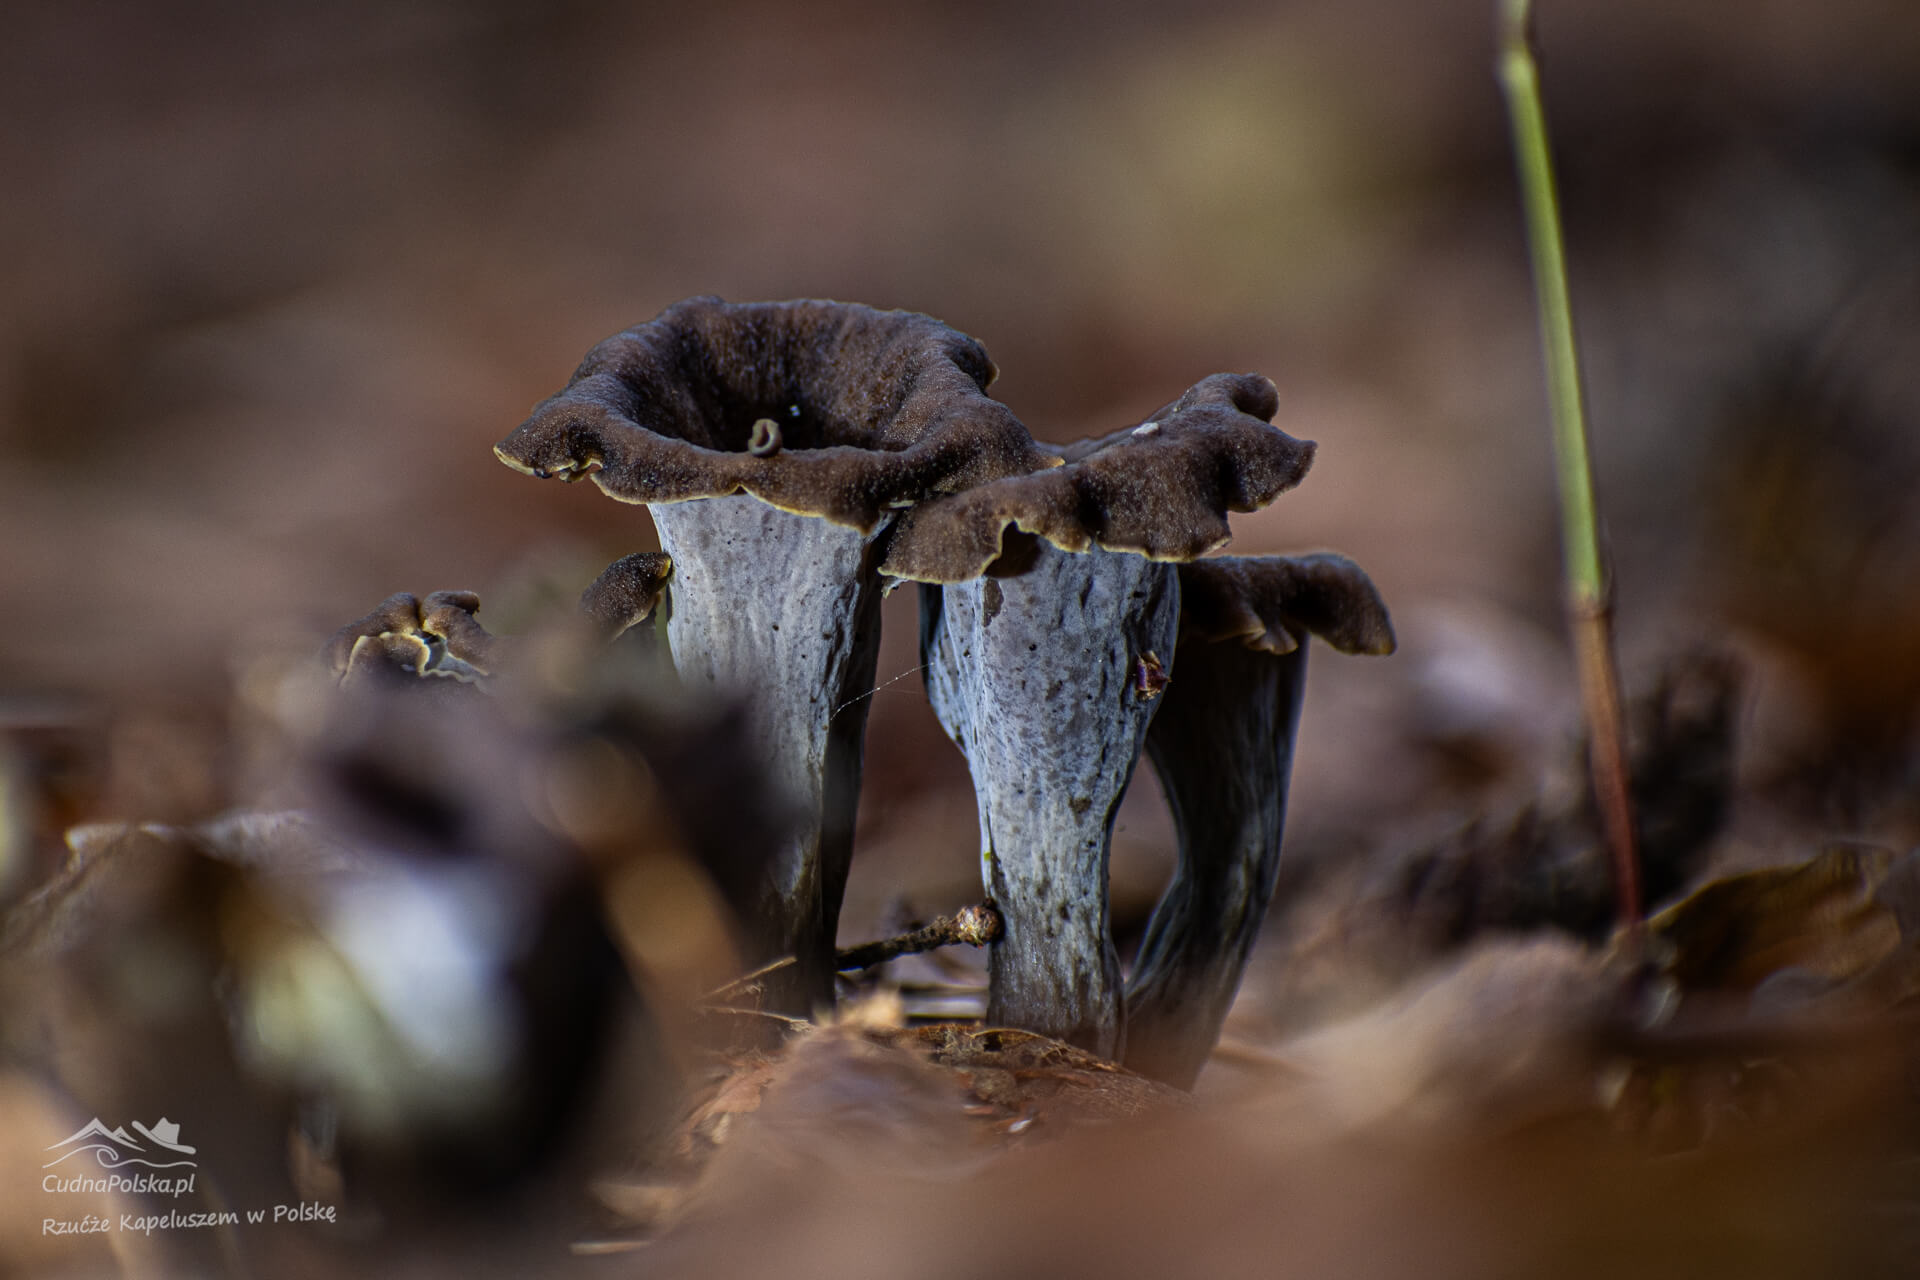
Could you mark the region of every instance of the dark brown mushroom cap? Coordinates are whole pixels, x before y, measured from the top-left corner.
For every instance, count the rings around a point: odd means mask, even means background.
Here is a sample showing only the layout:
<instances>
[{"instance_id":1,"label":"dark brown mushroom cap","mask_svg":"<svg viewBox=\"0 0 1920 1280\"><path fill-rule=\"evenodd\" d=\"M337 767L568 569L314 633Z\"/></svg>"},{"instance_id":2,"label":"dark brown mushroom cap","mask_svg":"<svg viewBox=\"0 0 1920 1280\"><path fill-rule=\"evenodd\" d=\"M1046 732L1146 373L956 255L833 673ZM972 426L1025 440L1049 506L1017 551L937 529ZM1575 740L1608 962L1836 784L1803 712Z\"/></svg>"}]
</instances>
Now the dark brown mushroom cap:
<instances>
[{"instance_id":1,"label":"dark brown mushroom cap","mask_svg":"<svg viewBox=\"0 0 1920 1280\"><path fill-rule=\"evenodd\" d=\"M1097 547L1163 561L1189 561L1229 540L1228 513L1255 511L1301 480L1312 462L1315 444L1293 438L1270 423L1279 403L1273 383L1262 376L1218 374L1204 380L1139 425L1068 448L1058 468L1004 478L919 507L903 516L881 571L895 577L934 583L962 582L986 574L1011 547L1005 539L1013 528L1074 553Z\"/></svg>"},{"instance_id":2,"label":"dark brown mushroom cap","mask_svg":"<svg viewBox=\"0 0 1920 1280\"><path fill-rule=\"evenodd\" d=\"M1393 653L1396 643L1387 608L1370 578L1350 559L1332 552L1297 556L1215 557L1180 566L1182 597L1181 644L1193 639L1212 641L1240 640L1248 649L1279 655L1296 650L1308 634L1317 635L1342 653L1381 655Z\"/></svg>"},{"instance_id":3,"label":"dark brown mushroom cap","mask_svg":"<svg viewBox=\"0 0 1920 1280\"><path fill-rule=\"evenodd\" d=\"M506 465L541 478L589 476L608 495L632 503L661 503L748 493L781 509L871 532L890 510L1011 474L1057 465L1007 408L983 393L996 371L980 343L925 315L824 301L731 304L708 296L676 303L654 319L596 345L562 392L546 401L494 451Z\"/></svg>"},{"instance_id":4,"label":"dark brown mushroom cap","mask_svg":"<svg viewBox=\"0 0 1920 1280\"><path fill-rule=\"evenodd\" d=\"M331 673L343 681L385 672L402 672L418 676L449 676L466 682L490 674L495 670L497 641L473 617L480 607L479 597L472 592L446 591L431 593L423 603L407 592L391 595L366 616L337 630L322 653Z\"/></svg>"},{"instance_id":5,"label":"dark brown mushroom cap","mask_svg":"<svg viewBox=\"0 0 1920 1280\"><path fill-rule=\"evenodd\" d=\"M611 564L583 592L579 600L580 609L609 638L615 637L650 616L665 590L672 571L672 558L663 552L641 552L622 557Z\"/></svg>"}]
</instances>

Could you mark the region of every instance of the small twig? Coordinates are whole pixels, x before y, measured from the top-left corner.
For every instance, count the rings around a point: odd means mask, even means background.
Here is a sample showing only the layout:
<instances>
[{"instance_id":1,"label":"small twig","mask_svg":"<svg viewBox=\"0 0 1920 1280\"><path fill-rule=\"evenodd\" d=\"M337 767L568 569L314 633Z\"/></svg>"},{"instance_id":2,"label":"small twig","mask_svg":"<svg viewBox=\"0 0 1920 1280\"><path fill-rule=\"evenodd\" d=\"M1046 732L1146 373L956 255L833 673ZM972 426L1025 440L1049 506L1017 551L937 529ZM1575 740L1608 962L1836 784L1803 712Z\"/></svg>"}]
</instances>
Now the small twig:
<instances>
[{"instance_id":1,"label":"small twig","mask_svg":"<svg viewBox=\"0 0 1920 1280\"><path fill-rule=\"evenodd\" d=\"M1500 74L1511 118L1536 289L1549 393L1562 521L1569 615L1584 713L1589 729L1589 755L1601 830L1613 865L1618 919L1625 928L1640 926L1641 894L1619 688L1612 639L1611 593L1601 553L1580 371L1574 333L1554 176L1533 45L1530 0L1501 0Z\"/></svg>"},{"instance_id":2,"label":"small twig","mask_svg":"<svg viewBox=\"0 0 1920 1280\"><path fill-rule=\"evenodd\" d=\"M788 955L735 978L709 992L702 999L702 1004L709 1005L718 1000L731 996L756 993L764 987L764 979L793 966L796 962L794 956Z\"/></svg>"},{"instance_id":3,"label":"small twig","mask_svg":"<svg viewBox=\"0 0 1920 1280\"><path fill-rule=\"evenodd\" d=\"M864 943L836 951L835 971L846 972L870 968L903 955L919 953L946 946L964 944L978 947L997 940L1005 930L1000 915L991 903L968 906L952 916L942 916L925 927L887 939ZM702 1005L715 1008L713 1001L751 992L763 984L764 979L795 964L794 956L787 956L734 979L707 994Z\"/></svg>"},{"instance_id":4,"label":"small twig","mask_svg":"<svg viewBox=\"0 0 1920 1280\"><path fill-rule=\"evenodd\" d=\"M966 907L952 917L941 917L923 928L891 938L867 943L840 950L836 956L836 970L843 972L870 968L906 954L914 954L949 945L964 944L977 947L997 940L1003 933L1004 925L996 909L988 903Z\"/></svg>"},{"instance_id":5,"label":"small twig","mask_svg":"<svg viewBox=\"0 0 1920 1280\"><path fill-rule=\"evenodd\" d=\"M807 1019L754 1008L704 1003L699 1006L700 1013L763 1019L780 1023L790 1031L808 1031L814 1024Z\"/></svg>"}]
</instances>

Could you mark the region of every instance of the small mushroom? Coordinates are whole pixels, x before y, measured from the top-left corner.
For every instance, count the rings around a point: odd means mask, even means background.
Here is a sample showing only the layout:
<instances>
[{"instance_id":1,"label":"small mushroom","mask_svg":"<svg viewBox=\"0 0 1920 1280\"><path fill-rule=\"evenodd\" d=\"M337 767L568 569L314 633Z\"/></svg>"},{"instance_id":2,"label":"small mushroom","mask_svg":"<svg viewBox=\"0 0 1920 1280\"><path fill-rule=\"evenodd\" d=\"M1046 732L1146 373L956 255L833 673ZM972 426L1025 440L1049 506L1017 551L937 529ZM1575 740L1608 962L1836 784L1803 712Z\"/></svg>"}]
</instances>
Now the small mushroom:
<instances>
[{"instance_id":1,"label":"small mushroom","mask_svg":"<svg viewBox=\"0 0 1920 1280\"><path fill-rule=\"evenodd\" d=\"M797 1013L832 996L832 951L851 848L867 703L878 654L881 547L902 508L983 482L1055 464L1007 409L983 393L995 370L979 343L925 316L822 301L740 304L696 297L595 347L568 384L495 449L503 463L538 478L588 478L616 500L648 505L674 571L666 638L682 682L747 700L771 775L808 819L768 878L757 925L757 960L795 955L792 982L768 995L771 1004Z\"/></svg>"},{"instance_id":2,"label":"small mushroom","mask_svg":"<svg viewBox=\"0 0 1920 1280\"><path fill-rule=\"evenodd\" d=\"M580 609L607 640L615 640L651 616L665 594L672 569L671 557L659 552L641 552L622 557L611 564L583 592L579 600Z\"/></svg>"},{"instance_id":3,"label":"small mushroom","mask_svg":"<svg viewBox=\"0 0 1920 1280\"><path fill-rule=\"evenodd\" d=\"M1256 376L1216 375L1136 427L1069 449L1059 469L997 481L910 511L889 552L886 571L932 584L922 588L922 650L930 699L949 734L966 754L976 787L984 887L1005 920L1006 936L992 948L988 1019L1062 1038L1112 1058L1126 1039L1120 972L1109 928L1107 873L1112 823L1165 690L1180 687L1175 655L1181 586L1174 562L1198 555L1227 539L1226 511L1256 509L1299 480L1314 450L1269 424L1278 401L1271 383Z\"/></svg>"},{"instance_id":4,"label":"small mushroom","mask_svg":"<svg viewBox=\"0 0 1920 1280\"><path fill-rule=\"evenodd\" d=\"M1158 773L1179 834L1180 852L1174 879L1151 917L1127 990L1127 1066L1170 1084L1189 1088L1215 1045L1274 892L1294 743L1304 686L1307 635L1317 634L1343 653L1387 654L1395 644L1388 613L1372 583L1354 563L1336 554L1293 557L1215 558L1180 566L1182 607L1178 671L1146 736L1146 750Z\"/></svg>"},{"instance_id":5,"label":"small mushroom","mask_svg":"<svg viewBox=\"0 0 1920 1280\"><path fill-rule=\"evenodd\" d=\"M477 683L494 672L499 656L499 642L482 628L473 615L480 609L480 598L472 592L443 591L430 594L423 603L409 593L393 594L364 617L339 629L327 643L323 657L334 676L344 685L354 685L404 672L413 676L450 678L465 683Z\"/></svg>"},{"instance_id":6,"label":"small mushroom","mask_svg":"<svg viewBox=\"0 0 1920 1280\"><path fill-rule=\"evenodd\" d=\"M504 641L488 633L476 618L481 599L473 592L443 591L430 594L423 602L407 592L389 596L367 615L337 630L323 649L322 660L338 683L349 688L377 681L446 678L468 685L485 685L498 674L515 641ZM617 559L582 592L578 608L596 637L610 643L650 617L664 595L672 569L671 558L660 552L642 552Z\"/></svg>"}]
</instances>

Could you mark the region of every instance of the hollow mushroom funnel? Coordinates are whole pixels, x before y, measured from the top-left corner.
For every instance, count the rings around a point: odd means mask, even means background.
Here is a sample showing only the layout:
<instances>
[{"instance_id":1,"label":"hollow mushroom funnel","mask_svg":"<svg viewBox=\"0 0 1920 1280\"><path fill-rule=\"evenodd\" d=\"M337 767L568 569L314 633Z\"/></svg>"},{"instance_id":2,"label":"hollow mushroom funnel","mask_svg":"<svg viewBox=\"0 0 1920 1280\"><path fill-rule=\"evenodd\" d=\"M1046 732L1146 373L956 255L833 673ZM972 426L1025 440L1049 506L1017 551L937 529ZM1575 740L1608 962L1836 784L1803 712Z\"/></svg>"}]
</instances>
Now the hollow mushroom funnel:
<instances>
[{"instance_id":1,"label":"hollow mushroom funnel","mask_svg":"<svg viewBox=\"0 0 1920 1280\"><path fill-rule=\"evenodd\" d=\"M1108 923L1107 869L1113 816L1133 772L1153 711L1161 654L1171 655L1179 612L1177 579L1170 565L1098 550L1076 555L1042 544L1030 569L1015 577L923 589L923 655L930 698L947 732L966 754L977 793L983 886L1005 921L1006 935L990 952L989 1023L1030 1028L1115 1057L1123 1038L1119 966Z\"/></svg>"},{"instance_id":2,"label":"hollow mushroom funnel","mask_svg":"<svg viewBox=\"0 0 1920 1280\"><path fill-rule=\"evenodd\" d=\"M505 464L539 478L590 479L609 497L648 505L673 568L666 635L682 681L746 699L767 768L798 815L797 833L769 872L751 928L755 960L795 956L789 978L767 994L770 1005L801 1014L832 997L832 957L859 787L867 692L872 687L879 632L878 546L900 509L989 480L1054 464L1007 409L983 394L994 370L980 344L925 316L826 302L732 304L696 297L594 347L568 384L495 449Z\"/></svg>"},{"instance_id":3,"label":"hollow mushroom funnel","mask_svg":"<svg viewBox=\"0 0 1920 1280\"><path fill-rule=\"evenodd\" d=\"M1151 917L1125 994L1129 1034L1124 1062L1138 1072L1184 1088L1190 1087L1217 1041L1275 889L1294 743L1304 687L1308 635L1317 634L1343 653L1386 654L1395 648L1389 616L1370 580L1352 562L1336 554L1295 557L1219 558L1183 565L1179 679L1170 685L1147 734L1146 750L1160 778L1179 835L1179 859L1173 880Z\"/></svg>"},{"instance_id":4,"label":"hollow mushroom funnel","mask_svg":"<svg viewBox=\"0 0 1920 1280\"><path fill-rule=\"evenodd\" d=\"M1227 539L1226 512L1260 507L1305 474L1313 449L1268 423L1278 404L1271 382L1259 377L1220 375L1205 381L1137 427L1070 449L1057 470L1007 478L916 509L893 540L885 572L922 581L922 654L930 699L945 728L966 755L976 787L984 887L1005 921L1005 936L991 951L988 1019L1063 1038L1111 1058L1119 1056L1128 1033L1108 915L1108 866L1112 824L1172 668L1181 596L1176 562L1199 555Z\"/></svg>"}]
</instances>

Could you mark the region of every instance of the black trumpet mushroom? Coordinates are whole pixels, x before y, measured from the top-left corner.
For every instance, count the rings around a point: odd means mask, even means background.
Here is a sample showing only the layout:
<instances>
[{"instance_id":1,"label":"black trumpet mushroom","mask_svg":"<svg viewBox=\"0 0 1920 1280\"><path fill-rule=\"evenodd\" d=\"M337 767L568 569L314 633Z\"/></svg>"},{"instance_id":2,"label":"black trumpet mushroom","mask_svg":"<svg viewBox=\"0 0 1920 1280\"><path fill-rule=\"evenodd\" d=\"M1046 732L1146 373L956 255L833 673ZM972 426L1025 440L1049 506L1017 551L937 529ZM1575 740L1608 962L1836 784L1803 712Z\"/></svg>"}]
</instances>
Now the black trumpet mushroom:
<instances>
[{"instance_id":1,"label":"black trumpet mushroom","mask_svg":"<svg viewBox=\"0 0 1920 1280\"><path fill-rule=\"evenodd\" d=\"M1005 920L1005 936L991 950L988 1020L1051 1034L1110 1057L1120 1056L1127 1037L1119 967L1109 926L1107 874L1112 823L1174 665L1181 590L1177 566L1227 541L1226 512L1257 509L1300 480L1314 449L1270 424L1278 402L1272 383L1255 375L1215 375L1134 427L1070 448L1056 469L991 482L915 509L893 542L883 571L922 583L922 654L929 696L946 730L965 754L976 785L984 889Z\"/></svg>"},{"instance_id":2,"label":"black trumpet mushroom","mask_svg":"<svg viewBox=\"0 0 1920 1280\"><path fill-rule=\"evenodd\" d=\"M1346 557L1324 553L1295 557L1220 557L1181 566L1179 677L1169 685L1147 734L1146 749L1162 784L1179 835L1179 859L1173 880L1151 918L1126 989L1127 1066L1177 1087L1191 1087L1218 1038L1274 892L1310 634L1344 653L1387 654L1396 646L1387 610L1369 578Z\"/></svg>"},{"instance_id":3,"label":"black trumpet mushroom","mask_svg":"<svg viewBox=\"0 0 1920 1280\"><path fill-rule=\"evenodd\" d=\"M451 679L464 684L480 683L495 672L501 655L500 642L484 630L475 617L481 605L476 593L461 591L442 591L429 594L423 602L408 592L388 596L367 615L338 629L328 642L321 658L334 678L346 688L406 676Z\"/></svg>"},{"instance_id":4,"label":"black trumpet mushroom","mask_svg":"<svg viewBox=\"0 0 1920 1280\"><path fill-rule=\"evenodd\" d=\"M772 867L749 929L758 961L793 955L797 961L767 993L770 1005L800 1013L832 998L834 934L850 858L867 706L878 652L881 556L899 512L917 503L1059 462L1036 447L1018 419L984 392L996 371L979 343L926 316L823 301L735 304L695 297L593 348L563 391L546 401L494 451L507 466L539 478L588 479L611 498L648 506L672 566L666 634L681 682L746 702L769 775L803 819L790 845Z\"/></svg>"},{"instance_id":5,"label":"black trumpet mushroom","mask_svg":"<svg viewBox=\"0 0 1920 1280\"><path fill-rule=\"evenodd\" d=\"M596 630L608 640L616 639L650 618L666 592L672 569L671 557L659 552L641 552L622 557L610 565L583 591L579 599L579 608Z\"/></svg>"}]
</instances>

